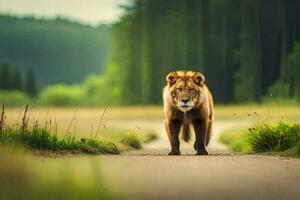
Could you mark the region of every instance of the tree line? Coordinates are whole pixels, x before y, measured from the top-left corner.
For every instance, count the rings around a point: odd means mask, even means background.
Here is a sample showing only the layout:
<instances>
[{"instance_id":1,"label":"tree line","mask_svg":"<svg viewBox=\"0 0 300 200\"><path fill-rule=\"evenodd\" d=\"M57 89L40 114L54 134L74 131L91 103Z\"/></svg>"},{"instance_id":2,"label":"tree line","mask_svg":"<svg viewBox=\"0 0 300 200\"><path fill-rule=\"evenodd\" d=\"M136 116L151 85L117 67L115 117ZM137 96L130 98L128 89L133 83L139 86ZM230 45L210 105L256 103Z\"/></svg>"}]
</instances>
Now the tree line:
<instances>
[{"instance_id":1,"label":"tree line","mask_svg":"<svg viewBox=\"0 0 300 200\"><path fill-rule=\"evenodd\" d=\"M108 55L110 43L109 36L109 25L101 25L98 27L93 27L75 22L59 17L55 19L39 19L32 17L19 17L0 14L0 59L1 63L6 62L18 66L22 69L26 70L30 67L35 71L39 88L51 83L77 83L83 81L86 76L91 73L102 73L105 66Z\"/></svg>"},{"instance_id":2,"label":"tree line","mask_svg":"<svg viewBox=\"0 0 300 200\"><path fill-rule=\"evenodd\" d=\"M195 70L203 72L217 102L223 103L260 101L262 96L273 95L269 92L279 93L283 88L287 98L300 98L300 84L299 80L300 70L300 1L294 0L245 0L241 1L231 0L189 0L185 1L179 0L134 0L131 6L123 6L126 12L119 21L112 26L112 52L110 60L110 66L107 70L108 76L115 77L110 84L118 88L124 103L137 104L161 103L161 91L165 83L165 76L169 71L181 69Z\"/></svg>"},{"instance_id":3,"label":"tree line","mask_svg":"<svg viewBox=\"0 0 300 200\"><path fill-rule=\"evenodd\" d=\"M16 90L25 92L28 95L32 97L36 96L38 91L37 89L37 85L34 71L30 68L26 73L25 77L23 78L22 74L19 69L20 68L7 64L3 64L1 65L0 66L0 90Z\"/></svg>"}]
</instances>

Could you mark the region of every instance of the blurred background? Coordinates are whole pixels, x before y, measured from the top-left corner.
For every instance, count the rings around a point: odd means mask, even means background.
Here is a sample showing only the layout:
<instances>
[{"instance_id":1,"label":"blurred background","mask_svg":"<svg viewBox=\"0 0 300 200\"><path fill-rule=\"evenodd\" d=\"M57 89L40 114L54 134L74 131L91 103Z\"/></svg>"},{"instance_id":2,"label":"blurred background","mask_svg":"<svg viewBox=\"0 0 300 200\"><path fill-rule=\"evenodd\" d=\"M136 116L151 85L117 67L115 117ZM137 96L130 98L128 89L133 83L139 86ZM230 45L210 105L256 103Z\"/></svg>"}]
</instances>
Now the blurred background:
<instances>
[{"instance_id":1,"label":"blurred background","mask_svg":"<svg viewBox=\"0 0 300 200\"><path fill-rule=\"evenodd\" d=\"M244 0L240 1L228 0L90 0L84 4L78 0L49 0L45 1L31 0L0 0L0 102L10 106L23 105L28 103L43 106L101 106L111 101L113 105L158 104L162 102L161 91L165 83L165 76L169 71L181 69L201 71L206 77L207 83L214 95L216 102L222 104L277 101L295 103L300 101L300 60L300 2L296 0Z\"/></svg>"}]
</instances>

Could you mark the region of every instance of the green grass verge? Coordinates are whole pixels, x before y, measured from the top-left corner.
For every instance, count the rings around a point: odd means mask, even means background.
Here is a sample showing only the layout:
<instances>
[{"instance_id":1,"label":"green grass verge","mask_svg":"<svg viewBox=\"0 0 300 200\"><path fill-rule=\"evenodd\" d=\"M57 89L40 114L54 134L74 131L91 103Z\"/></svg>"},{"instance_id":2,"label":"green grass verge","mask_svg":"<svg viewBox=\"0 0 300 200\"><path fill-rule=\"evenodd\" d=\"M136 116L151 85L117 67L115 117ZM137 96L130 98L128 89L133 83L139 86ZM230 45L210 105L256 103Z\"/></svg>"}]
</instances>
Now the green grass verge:
<instances>
[{"instance_id":1,"label":"green grass verge","mask_svg":"<svg viewBox=\"0 0 300 200\"><path fill-rule=\"evenodd\" d=\"M230 129L225 131L220 135L219 140L222 143L228 145L231 150L236 152L247 153L251 152L251 147L247 140L247 138L244 130L242 129Z\"/></svg>"},{"instance_id":2,"label":"green grass verge","mask_svg":"<svg viewBox=\"0 0 300 200\"><path fill-rule=\"evenodd\" d=\"M26 106L22 120L20 125L18 122L13 126L6 125L5 109L3 104L0 116L0 143L4 143L10 145L22 145L34 150L43 150L47 151L60 152L97 154L119 154L121 150L126 150L132 148L137 149L141 149L143 144L158 138L155 133L149 131L145 133L138 133L132 132L123 134L119 131L113 132L106 134L97 134L88 138L81 138L79 139L73 136L69 131L73 121L74 121L77 110L75 112L67 130L63 137L58 137L57 130L57 124L52 125L50 119L50 124L46 121L42 129L37 121L31 130L28 127L29 116L27 118L28 106Z\"/></svg>"},{"instance_id":3,"label":"green grass verge","mask_svg":"<svg viewBox=\"0 0 300 200\"><path fill-rule=\"evenodd\" d=\"M220 138L219 138L221 142L227 145L234 151L245 153L253 152L258 153L269 153L278 155L289 156L300 156L300 124L290 124L285 122L281 122L275 125L265 124L253 128L249 128L248 131L243 130L239 129L232 130L228 130L221 134Z\"/></svg>"},{"instance_id":4,"label":"green grass verge","mask_svg":"<svg viewBox=\"0 0 300 200\"><path fill-rule=\"evenodd\" d=\"M105 142L88 138L81 138L80 140L70 136L69 135L63 138L59 138L56 134L51 133L49 130L35 126L32 130L22 130L18 128L12 129L14 128L7 128L0 132L0 142L6 144L11 144L22 145L30 148L36 150L42 150L58 152L62 152L66 151L67 152L77 153L100 154L119 154L119 148L114 144L109 142Z\"/></svg>"}]
</instances>

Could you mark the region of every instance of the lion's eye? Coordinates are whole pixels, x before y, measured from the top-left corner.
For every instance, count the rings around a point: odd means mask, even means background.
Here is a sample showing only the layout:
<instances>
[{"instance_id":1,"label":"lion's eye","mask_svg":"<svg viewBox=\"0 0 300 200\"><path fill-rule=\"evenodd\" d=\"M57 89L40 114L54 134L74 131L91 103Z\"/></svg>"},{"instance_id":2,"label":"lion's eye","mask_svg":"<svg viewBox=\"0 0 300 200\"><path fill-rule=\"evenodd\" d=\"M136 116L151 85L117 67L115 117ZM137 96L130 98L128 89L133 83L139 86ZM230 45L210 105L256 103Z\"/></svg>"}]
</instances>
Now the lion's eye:
<instances>
[{"instance_id":1,"label":"lion's eye","mask_svg":"<svg viewBox=\"0 0 300 200\"><path fill-rule=\"evenodd\" d=\"M193 90L195 89L190 88L192 89L189 89L189 91L190 93L195 91Z\"/></svg>"},{"instance_id":2,"label":"lion's eye","mask_svg":"<svg viewBox=\"0 0 300 200\"><path fill-rule=\"evenodd\" d=\"M177 88L177 91L180 92L183 90L181 88Z\"/></svg>"}]
</instances>

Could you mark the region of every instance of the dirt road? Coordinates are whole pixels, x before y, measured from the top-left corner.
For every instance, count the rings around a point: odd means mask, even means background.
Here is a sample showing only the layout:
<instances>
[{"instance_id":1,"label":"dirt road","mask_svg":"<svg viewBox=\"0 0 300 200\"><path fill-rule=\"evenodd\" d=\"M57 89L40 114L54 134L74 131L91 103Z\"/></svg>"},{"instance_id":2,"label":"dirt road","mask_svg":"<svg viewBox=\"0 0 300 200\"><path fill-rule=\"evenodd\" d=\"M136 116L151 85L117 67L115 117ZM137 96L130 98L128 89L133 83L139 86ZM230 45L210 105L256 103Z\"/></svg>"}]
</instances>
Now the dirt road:
<instances>
[{"instance_id":1,"label":"dirt road","mask_svg":"<svg viewBox=\"0 0 300 200\"><path fill-rule=\"evenodd\" d=\"M213 137L208 149L210 155L206 156L194 156L194 152L192 148L192 144L182 144L182 156L167 156L169 149L169 145L161 121L151 121L144 124L155 128L160 135L160 139L150 144L146 145L144 149L140 151L127 152L119 156L102 156L98 158L101 159L105 181L110 187L111 191L116 192L130 199L161 199L165 200L170 199L248 199L300 199L300 159L285 158L256 155L241 155L232 153L224 146L218 143L216 138L221 131L232 126L237 125L231 122L219 121L215 122ZM128 124L136 122L125 122Z\"/></svg>"}]
</instances>

